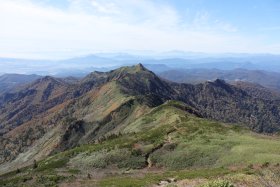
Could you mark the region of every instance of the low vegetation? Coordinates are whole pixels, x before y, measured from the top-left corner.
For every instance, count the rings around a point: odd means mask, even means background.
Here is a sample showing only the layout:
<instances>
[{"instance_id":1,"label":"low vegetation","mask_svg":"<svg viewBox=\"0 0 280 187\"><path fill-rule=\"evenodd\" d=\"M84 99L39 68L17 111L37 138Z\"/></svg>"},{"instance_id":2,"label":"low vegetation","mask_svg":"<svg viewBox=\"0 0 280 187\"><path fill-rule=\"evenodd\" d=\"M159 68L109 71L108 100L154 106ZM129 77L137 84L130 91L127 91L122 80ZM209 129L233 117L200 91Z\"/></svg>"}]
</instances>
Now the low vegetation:
<instances>
[{"instance_id":1,"label":"low vegetation","mask_svg":"<svg viewBox=\"0 0 280 187\"><path fill-rule=\"evenodd\" d=\"M280 160L280 145L278 137L266 136L253 133L237 125L228 125L204 119L188 113L184 104L179 102L169 101L135 120L123 128L122 133L105 137L98 143L83 145L56 154L41 161L36 161L36 167L30 166L1 177L1 186L55 186L62 183L72 182L78 180L85 185L94 184L98 186L148 186L154 184L158 184L162 181L173 179L174 181L193 180L203 179L204 182L196 183L204 187L231 187L240 183L237 176L241 175L246 176L244 181L251 181L250 175L258 185L263 181L275 181L272 183L279 184L276 179L272 179L278 171ZM179 185L179 182L170 182L170 186Z\"/></svg>"}]
</instances>

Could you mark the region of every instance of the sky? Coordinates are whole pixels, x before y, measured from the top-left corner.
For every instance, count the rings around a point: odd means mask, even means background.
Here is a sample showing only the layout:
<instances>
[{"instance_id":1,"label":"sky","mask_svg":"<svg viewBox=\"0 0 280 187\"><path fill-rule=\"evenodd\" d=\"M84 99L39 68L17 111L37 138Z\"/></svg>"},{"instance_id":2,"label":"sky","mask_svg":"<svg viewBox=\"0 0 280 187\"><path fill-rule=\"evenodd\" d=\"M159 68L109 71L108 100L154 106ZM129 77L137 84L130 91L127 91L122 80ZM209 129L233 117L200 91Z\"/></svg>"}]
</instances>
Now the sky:
<instances>
[{"instance_id":1,"label":"sky","mask_svg":"<svg viewBox=\"0 0 280 187\"><path fill-rule=\"evenodd\" d=\"M280 54L280 0L274 0L148 0L0 0L0 57L55 59L64 58L102 52L118 52L151 51L159 52L172 51L186 51L212 53L265 53Z\"/></svg>"}]
</instances>

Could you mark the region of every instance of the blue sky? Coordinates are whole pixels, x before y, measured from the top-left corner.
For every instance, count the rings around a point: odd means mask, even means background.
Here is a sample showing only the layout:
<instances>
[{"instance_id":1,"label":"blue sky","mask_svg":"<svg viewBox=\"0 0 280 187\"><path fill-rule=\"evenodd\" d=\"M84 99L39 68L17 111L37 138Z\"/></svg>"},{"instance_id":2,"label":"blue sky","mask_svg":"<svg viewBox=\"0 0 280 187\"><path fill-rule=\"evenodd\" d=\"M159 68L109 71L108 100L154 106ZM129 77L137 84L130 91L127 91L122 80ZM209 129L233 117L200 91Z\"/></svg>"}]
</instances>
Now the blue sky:
<instances>
[{"instance_id":1,"label":"blue sky","mask_svg":"<svg viewBox=\"0 0 280 187\"><path fill-rule=\"evenodd\" d=\"M239 53L269 53L280 54L280 0L274 0L149 0L0 0L0 56L32 58L65 58L98 52L156 51L161 52L175 50L214 53L224 53L228 52Z\"/></svg>"}]
</instances>

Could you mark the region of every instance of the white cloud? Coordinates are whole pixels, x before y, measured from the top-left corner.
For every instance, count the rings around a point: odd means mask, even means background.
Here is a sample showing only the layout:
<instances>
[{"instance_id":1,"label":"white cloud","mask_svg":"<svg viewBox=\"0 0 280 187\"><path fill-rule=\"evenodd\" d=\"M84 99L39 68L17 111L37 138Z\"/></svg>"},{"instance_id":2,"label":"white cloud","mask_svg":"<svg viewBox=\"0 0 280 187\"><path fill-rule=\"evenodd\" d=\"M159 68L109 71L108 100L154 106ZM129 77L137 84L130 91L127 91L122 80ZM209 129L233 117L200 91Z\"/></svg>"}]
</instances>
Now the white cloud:
<instances>
[{"instance_id":1,"label":"white cloud","mask_svg":"<svg viewBox=\"0 0 280 187\"><path fill-rule=\"evenodd\" d=\"M254 46L258 45L258 41L237 35L237 28L228 23L213 20L207 12L198 12L192 22L186 23L175 8L166 4L157 4L153 1L145 0L69 0L70 3L68 8L64 10L44 5L35 4L28 0L0 0L0 56L14 56L51 58L72 56L99 51L149 50L159 51L174 50L199 51L210 52L250 52L255 50Z\"/></svg>"}]
</instances>

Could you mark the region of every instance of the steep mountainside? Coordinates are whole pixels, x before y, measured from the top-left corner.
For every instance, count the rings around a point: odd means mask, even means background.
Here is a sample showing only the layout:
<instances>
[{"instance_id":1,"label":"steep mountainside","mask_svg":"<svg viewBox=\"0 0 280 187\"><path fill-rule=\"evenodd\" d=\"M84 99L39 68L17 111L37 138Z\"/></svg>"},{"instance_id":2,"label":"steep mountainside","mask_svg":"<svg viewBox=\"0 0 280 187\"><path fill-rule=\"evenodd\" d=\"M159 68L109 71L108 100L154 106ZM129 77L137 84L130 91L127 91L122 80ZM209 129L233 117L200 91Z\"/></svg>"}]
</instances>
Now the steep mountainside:
<instances>
[{"instance_id":1,"label":"steep mountainside","mask_svg":"<svg viewBox=\"0 0 280 187\"><path fill-rule=\"evenodd\" d=\"M258 84L246 82L240 81L236 81L234 82L230 83L237 87L245 91L252 96L256 97L257 98L261 98L267 100L280 100L280 92L278 91L274 91Z\"/></svg>"},{"instance_id":2,"label":"steep mountainside","mask_svg":"<svg viewBox=\"0 0 280 187\"><path fill-rule=\"evenodd\" d=\"M23 88L17 92L5 93L1 95L0 100L0 119L1 129L0 133L2 134L30 120L37 115L43 113L49 109L63 102L67 94L66 90L69 85L65 82L61 80L50 77L43 77L28 85Z\"/></svg>"},{"instance_id":3,"label":"steep mountainside","mask_svg":"<svg viewBox=\"0 0 280 187\"><path fill-rule=\"evenodd\" d=\"M176 131L176 135L180 136L187 132L194 132L188 139L201 132L199 124L209 123L199 118L207 118L229 123L238 123L259 132L273 133L279 131L280 113L278 100L259 97L237 86L230 85L219 79L213 82L207 82L195 85L174 83L162 80L140 64L130 67L123 67L106 73L94 72L77 82L67 81L60 79L49 77L42 78L13 93L4 93L0 99L0 127L1 133L0 142L0 173L2 173L32 164L34 159L40 160L49 155L59 154L63 151L71 156L64 159L63 163L68 162L70 158L78 165L84 155L80 155L75 159L76 153L66 151L85 145L92 145L93 157L104 157L93 151L97 150L103 153L112 150L116 146L124 150L123 154L130 159L129 163L123 163L123 168L135 163L135 168L142 168L157 161L159 166L174 167L166 160L170 155L165 149L161 150L165 145L164 141L170 142L169 134ZM124 159L118 156L121 152L115 153L108 154L108 159L116 156L115 164ZM212 133L223 133L222 123L216 126L214 121L210 123L219 130ZM142 152L131 152L131 145L140 146ZM195 149L188 154L208 155L208 153L200 152ZM158 150L163 157L157 156L153 158L151 155ZM188 152L179 152L175 160L182 157ZM213 164L224 156L220 155L212 159ZM103 142L110 147L106 150L100 149ZM118 138L112 148L110 138ZM210 160L202 160L200 164L204 166ZM248 133L245 138L254 138ZM209 124L204 130L213 128ZM48 165L48 161L41 163ZM103 164L97 160L97 164ZM187 165L181 165L186 169ZM233 142L239 144L243 142ZM188 145L182 144L183 147Z\"/></svg>"},{"instance_id":4,"label":"steep mountainside","mask_svg":"<svg viewBox=\"0 0 280 187\"><path fill-rule=\"evenodd\" d=\"M183 97L181 100L185 102L196 109L196 110L200 111L203 117L214 119L225 122L230 123L237 123L244 124L250 128L258 132L267 132L271 133L279 130L279 100L267 100L260 98L258 98L243 90L237 87L228 84L221 80L217 79L216 81L212 82L208 82L196 85L195 86L182 84L183 85L174 85L175 89L178 90L180 96Z\"/></svg>"}]
</instances>

